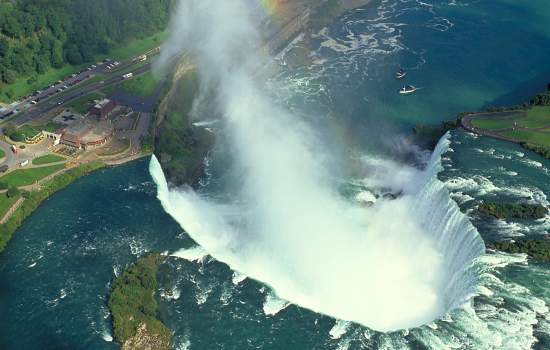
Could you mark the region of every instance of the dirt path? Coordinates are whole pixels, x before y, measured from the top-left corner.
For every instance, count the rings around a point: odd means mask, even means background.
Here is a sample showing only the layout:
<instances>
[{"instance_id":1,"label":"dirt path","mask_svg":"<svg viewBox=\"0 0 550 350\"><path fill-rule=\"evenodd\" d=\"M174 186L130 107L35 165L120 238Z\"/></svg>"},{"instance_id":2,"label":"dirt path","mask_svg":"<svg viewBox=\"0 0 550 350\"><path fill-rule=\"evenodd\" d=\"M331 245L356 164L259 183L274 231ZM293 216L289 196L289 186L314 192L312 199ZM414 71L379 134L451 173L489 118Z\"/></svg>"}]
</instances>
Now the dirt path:
<instances>
[{"instance_id":1,"label":"dirt path","mask_svg":"<svg viewBox=\"0 0 550 350\"><path fill-rule=\"evenodd\" d=\"M24 198L22 197L18 199L6 213L2 219L0 221L0 225L2 225L6 223L13 214L19 207L23 202L24 200Z\"/></svg>"}]
</instances>

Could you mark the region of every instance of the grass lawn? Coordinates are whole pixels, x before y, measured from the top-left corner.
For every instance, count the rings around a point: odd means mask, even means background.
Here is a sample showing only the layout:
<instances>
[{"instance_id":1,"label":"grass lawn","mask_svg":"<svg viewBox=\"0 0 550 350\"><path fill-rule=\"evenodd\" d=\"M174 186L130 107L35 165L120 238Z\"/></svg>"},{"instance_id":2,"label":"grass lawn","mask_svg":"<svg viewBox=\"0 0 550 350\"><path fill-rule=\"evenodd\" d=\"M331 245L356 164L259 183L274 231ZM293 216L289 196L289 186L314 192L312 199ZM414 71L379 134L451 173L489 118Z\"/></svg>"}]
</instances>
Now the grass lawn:
<instances>
[{"instance_id":1,"label":"grass lawn","mask_svg":"<svg viewBox=\"0 0 550 350\"><path fill-rule=\"evenodd\" d=\"M499 129L503 129L513 127L514 123L514 120L505 119L501 120L497 119L472 119L472 125L477 128L491 130Z\"/></svg>"},{"instance_id":2,"label":"grass lawn","mask_svg":"<svg viewBox=\"0 0 550 350\"><path fill-rule=\"evenodd\" d=\"M35 158L32 162L33 165L42 165L59 162L66 160L65 158L58 155L50 154L48 155L47 155Z\"/></svg>"},{"instance_id":3,"label":"grass lawn","mask_svg":"<svg viewBox=\"0 0 550 350\"><path fill-rule=\"evenodd\" d=\"M41 129L27 124L22 126L17 129L12 133L8 134L9 137L13 140L18 142L22 142L25 141L25 138L32 138L41 132Z\"/></svg>"},{"instance_id":4,"label":"grass lawn","mask_svg":"<svg viewBox=\"0 0 550 350\"><path fill-rule=\"evenodd\" d=\"M103 98L103 96L96 92L94 92L87 95L81 97L73 101L66 106L71 109L80 114L86 114L89 110L94 104L94 100L99 100Z\"/></svg>"},{"instance_id":5,"label":"grass lawn","mask_svg":"<svg viewBox=\"0 0 550 350\"><path fill-rule=\"evenodd\" d=\"M512 138L518 141L527 142L542 145L550 148L550 133L540 132L534 132L519 130L514 130L512 131L508 131L500 133L499 134L505 137Z\"/></svg>"},{"instance_id":6,"label":"grass lawn","mask_svg":"<svg viewBox=\"0 0 550 350\"><path fill-rule=\"evenodd\" d=\"M40 126L41 129L48 132L57 132L59 129L64 127L63 125L55 123L56 122L50 121Z\"/></svg>"},{"instance_id":7,"label":"grass lawn","mask_svg":"<svg viewBox=\"0 0 550 350\"><path fill-rule=\"evenodd\" d=\"M42 179L60 170L65 168L65 164L56 165L38 168L26 169L19 169L12 172L4 176L0 177L0 181L8 184L8 186L14 186L18 187L30 185L37 181Z\"/></svg>"},{"instance_id":8,"label":"grass lawn","mask_svg":"<svg viewBox=\"0 0 550 350\"><path fill-rule=\"evenodd\" d=\"M152 72L150 70L149 72L136 78L131 79L126 81L119 86L124 91L130 94L145 98L151 96L155 90L158 85L158 83L153 76Z\"/></svg>"},{"instance_id":9,"label":"grass lawn","mask_svg":"<svg viewBox=\"0 0 550 350\"><path fill-rule=\"evenodd\" d=\"M20 197L21 196L17 196L12 198L7 197L6 193L0 193L0 219L2 219L7 212L17 201Z\"/></svg>"},{"instance_id":10,"label":"grass lawn","mask_svg":"<svg viewBox=\"0 0 550 350\"><path fill-rule=\"evenodd\" d=\"M518 125L522 127L529 128L539 128L544 127L550 125L550 106L533 106L528 112L528 114L526 118L518 120Z\"/></svg>"},{"instance_id":11,"label":"grass lawn","mask_svg":"<svg viewBox=\"0 0 550 350\"><path fill-rule=\"evenodd\" d=\"M4 158L6 155L4 151L0 149L0 159Z\"/></svg>"},{"instance_id":12,"label":"grass lawn","mask_svg":"<svg viewBox=\"0 0 550 350\"><path fill-rule=\"evenodd\" d=\"M21 77L13 84L3 86L0 92L0 101L7 102L11 102L21 97L29 94L37 90L41 90L47 86L51 85L54 82L79 71L84 66L76 66L68 65L58 69L51 68L41 75L37 75ZM33 82L29 84L29 79L32 77Z\"/></svg>"},{"instance_id":13,"label":"grass lawn","mask_svg":"<svg viewBox=\"0 0 550 350\"><path fill-rule=\"evenodd\" d=\"M153 35L140 40L135 40L128 44L128 45L111 50L110 54L110 58L117 60L122 60L137 56L145 52L161 45L168 35L168 31L163 31L165 32L160 32Z\"/></svg>"}]
</instances>

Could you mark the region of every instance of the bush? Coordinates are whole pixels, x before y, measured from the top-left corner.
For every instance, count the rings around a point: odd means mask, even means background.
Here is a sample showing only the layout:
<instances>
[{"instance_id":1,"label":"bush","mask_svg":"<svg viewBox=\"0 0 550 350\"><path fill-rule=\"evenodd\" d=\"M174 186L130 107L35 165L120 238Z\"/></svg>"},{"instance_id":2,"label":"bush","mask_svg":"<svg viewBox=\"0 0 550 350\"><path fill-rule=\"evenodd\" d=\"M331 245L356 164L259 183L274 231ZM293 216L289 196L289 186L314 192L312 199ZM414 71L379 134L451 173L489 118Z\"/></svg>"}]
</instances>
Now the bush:
<instances>
[{"instance_id":1,"label":"bush","mask_svg":"<svg viewBox=\"0 0 550 350\"><path fill-rule=\"evenodd\" d=\"M21 193L17 187L12 186L12 187L9 188L7 192L7 196L10 198L14 198L19 196Z\"/></svg>"},{"instance_id":2,"label":"bush","mask_svg":"<svg viewBox=\"0 0 550 350\"><path fill-rule=\"evenodd\" d=\"M530 219L534 220L544 218L548 211L542 204L527 204L523 203L517 204L511 203L507 203L485 202L479 206L478 210L482 213L500 219Z\"/></svg>"},{"instance_id":3,"label":"bush","mask_svg":"<svg viewBox=\"0 0 550 350\"><path fill-rule=\"evenodd\" d=\"M1 183L0 181L0 190L5 190L9 188L7 187L9 187L7 183L2 181Z\"/></svg>"}]
</instances>

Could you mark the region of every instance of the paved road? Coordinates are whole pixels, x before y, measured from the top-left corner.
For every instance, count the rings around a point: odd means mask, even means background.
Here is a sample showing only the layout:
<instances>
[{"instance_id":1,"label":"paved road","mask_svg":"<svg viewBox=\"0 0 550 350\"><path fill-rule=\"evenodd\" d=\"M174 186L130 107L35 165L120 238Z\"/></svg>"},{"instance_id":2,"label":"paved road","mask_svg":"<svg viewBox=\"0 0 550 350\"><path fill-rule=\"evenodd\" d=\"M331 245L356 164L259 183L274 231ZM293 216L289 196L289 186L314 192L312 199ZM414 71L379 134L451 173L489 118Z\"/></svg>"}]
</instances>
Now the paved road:
<instances>
[{"instance_id":1,"label":"paved road","mask_svg":"<svg viewBox=\"0 0 550 350\"><path fill-rule=\"evenodd\" d=\"M121 76L125 74L121 72L115 75L114 77L106 79L103 83L99 82L87 85L81 88L77 87L68 91L67 93L43 102L38 105L37 106L19 114L9 121L17 126L20 126L44 114L46 114L58 108L62 108L63 105L90 93L112 85L120 83L124 78ZM134 76L139 76L151 70L151 62L132 71Z\"/></svg>"},{"instance_id":2,"label":"paved road","mask_svg":"<svg viewBox=\"0 0 550 350\"><path fill-rule=\"evenodd\" d=\"M15 165L16 161L16 158L11 149L11 146L7 143L3 141L0 140L0 149L2 149L6 155L6 156L3 161L0 162L0 165L7 165L11 168Z\"/></svg>"},{"instance_id":3,"label":"paved road","mask_svg":"<svg viewBox=\"0 0 550 350\"><path fill-rule=\"evenodd\" d=\"M98 74L110 74L125 71L130 67L139 62L134 59L130 59L122 62L118 62L114 65L115 62L109 59L107 59L102 62L97 63L97 65L92 65L88 68L65 79L58 83L54 83L50 86L45 86L40 93L30 96L23 100L17 101L4 108L0 114L0 122L3 116L13 111L21 112L25 112L29 109L32 109L35 105L31 104L31 101L39 102L73 89L83 84L89 79ZM157 47L144 53L148 58L159 54L160 52ZM108 68L110 64L113 68Z\"/></svg>"}]
</instances>

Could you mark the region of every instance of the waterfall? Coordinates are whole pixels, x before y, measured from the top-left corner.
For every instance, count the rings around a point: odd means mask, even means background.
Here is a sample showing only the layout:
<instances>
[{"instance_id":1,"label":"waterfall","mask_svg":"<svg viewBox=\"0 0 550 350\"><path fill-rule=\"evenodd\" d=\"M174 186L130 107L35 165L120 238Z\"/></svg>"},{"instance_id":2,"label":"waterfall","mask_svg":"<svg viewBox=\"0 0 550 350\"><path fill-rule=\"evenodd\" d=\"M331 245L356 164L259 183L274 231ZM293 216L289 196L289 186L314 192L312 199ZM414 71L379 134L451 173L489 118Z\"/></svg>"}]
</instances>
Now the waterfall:
<instances>
[{"instance_id":1,"label":"waterfall","mask_svg":"<svg viewBox=\"0 0 550 350\"><path fill-rule=\"evenodd\" d=\"M295 223L295 217L275 216L291 222L276 223L277 229L271 230L261 226L250 232L250 223L258 219L245 216L255 214L253 209L240 207L236 204L218 204L201 198L191 190L169 189L160 165L155 157L151 158L150 171L158 187L158 196L167 212L175 218L197 243L218 260L227 264L235 270L272 287L278 297L315 311L348 321L356 322L377 330L388 331L419 326L439 318L468 301L475 292L477 277L472 267L476 258L484 253L484 244L477 231L451 198L446 188L436 175L442 170L441 157L449 148L449 136L445 135L439 143L426 169L409 180L417 186L397 200L384 203L369 216L356 207L342 206L338 199L327 197L335 204L330 211L337 211L335 218L311 204L313 211L303 213L306 221ZM240 220L233 220L241 214Z\"/></svg>"},{"instance_id":2,"label":"waterfall","mask_svg":"<svg viewBox=\"0 0 550 350\"><path fill-rule=\"evenodd\" d=\"M450 134L446 133L439 141L422 176L421 184L418 193L414 194L415 199L414 214L419 220L421 225L427 233L433 236L439 251L447 257L447 283L445 288L446 304L449 310L459 306L468 300L475 291L477 278L472 270L472 265L475 259L485 253L485 244L478 232L471 222L450 197L449 192L442 181L438 180L438 175L443 169L441 162L442 157L450 148Z\"/></svg>"}]
</instances>

